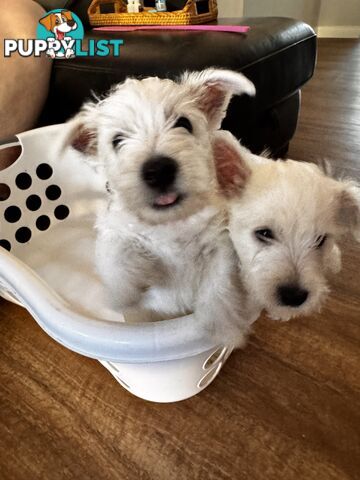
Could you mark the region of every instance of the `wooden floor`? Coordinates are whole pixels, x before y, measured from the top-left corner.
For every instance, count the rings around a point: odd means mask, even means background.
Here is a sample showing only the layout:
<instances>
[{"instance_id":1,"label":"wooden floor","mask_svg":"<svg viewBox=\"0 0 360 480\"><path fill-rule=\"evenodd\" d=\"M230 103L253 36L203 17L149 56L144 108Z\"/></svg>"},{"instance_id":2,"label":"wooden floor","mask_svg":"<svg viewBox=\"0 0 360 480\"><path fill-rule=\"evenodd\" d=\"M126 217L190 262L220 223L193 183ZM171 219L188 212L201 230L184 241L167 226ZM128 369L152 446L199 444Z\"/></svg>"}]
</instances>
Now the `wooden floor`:
<instances>
[{"instance_id":1,"label":"wooden floor","mask_svg":"<svg viewBox=\"0 0 360 480\"><path fill-rule=\"evenodd\" d=\"M335 279L332 297L321 315L282 324L263 319L258 322L255 333L246 349L233 355L216 381L198 397L176 404L164 405L152 404L133 397L119 386L99 363L67 351L46 336L24 310L2 300L0 305L0 479L5 480L69 479L124 480L222 480L307 480L360 479L360 249L351 241L346 241L343 273ZM315 77L304 90L300 125L290 151L291 157L313 161L324 156L339 170L360 178L360 41L320 41L318 68Z\"/></svg>"}]
</instances>

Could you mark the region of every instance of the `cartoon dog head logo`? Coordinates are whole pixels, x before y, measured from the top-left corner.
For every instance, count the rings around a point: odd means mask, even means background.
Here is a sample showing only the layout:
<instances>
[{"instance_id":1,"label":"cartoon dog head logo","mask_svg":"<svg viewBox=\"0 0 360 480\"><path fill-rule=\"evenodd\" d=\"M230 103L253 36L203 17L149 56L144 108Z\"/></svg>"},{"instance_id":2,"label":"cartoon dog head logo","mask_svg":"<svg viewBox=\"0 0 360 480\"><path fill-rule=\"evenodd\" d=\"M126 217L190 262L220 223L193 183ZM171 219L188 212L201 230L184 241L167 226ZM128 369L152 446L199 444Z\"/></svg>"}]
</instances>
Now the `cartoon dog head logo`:
<instances>
[{"instance_id":1,"label":"cartoon dog head logo","mask_svg":"<svg viewBox=\"0 0 360 480\"><path fill-rule=\"evenodd\" d=\"M82 40L84 35L84 30L80 19L72 11L61 9L51 11L39 20L39 23L37 31L37 37L48 41L49 47L46 53L49 57L62 59L73 58L75 55L75 40L79 39Z\"/></svg>"},{"instance_id":2,"label":"cartoon dog head logo","mask_svg":"<svg viewBox=\"0 0 360 480\"><path fill-rule=\"evenodd\" d=\"M52 32L57 40L63 40L68 32L77 29L77 23L73 18L72 13L68 10L62 10L61 12L55 13L50 13L44 17L40 19L39 23L43 25L48 31Z\"/></svg>"}]
</instances>

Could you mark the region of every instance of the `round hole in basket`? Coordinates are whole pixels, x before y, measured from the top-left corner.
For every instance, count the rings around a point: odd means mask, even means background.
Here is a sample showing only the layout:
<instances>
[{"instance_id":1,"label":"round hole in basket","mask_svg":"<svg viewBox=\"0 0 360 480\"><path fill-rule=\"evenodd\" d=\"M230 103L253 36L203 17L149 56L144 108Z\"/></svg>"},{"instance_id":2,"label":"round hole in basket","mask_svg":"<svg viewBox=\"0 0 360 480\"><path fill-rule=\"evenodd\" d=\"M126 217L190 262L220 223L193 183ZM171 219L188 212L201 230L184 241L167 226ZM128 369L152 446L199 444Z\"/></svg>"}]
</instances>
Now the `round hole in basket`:
<instances>
[{"instance_id":1,"label":"round hole in basket","mask_svg":"<svg viewBox=\"0 0 360 480\"><path fill-rule=\"evenodd\" d=\"M19 207L13 205L8 207L7 207L4 213L4 217L8 223L15 223L21 219L22 213Z\"/></svg>"},{"instance_id":2,"label":"round hole in basket","mask_svg":"<svg viewBox=\"0 0 360 480\"><path fill-rule=\"evenodd\" d=\"M227 352L227 347L222 346L218 348L207 358L203 365L203 370L207 370L212 367L223 359Z\"/></svg>"},{"instance_id":3,"label":"round hole in basket","mask_svg":"<svg viewBox=\"0 0 360 480\"><path fill-rule=\"evenodd\" d=\"M34 195L31 195L27 198L26 203L27 208L31 211L35 211L39 209L40 208L42 203L41 199L38 195L32 194Z\"/></svg>"},{"instance_id":4,"label":"round hole in basket","mask_svg":"<svg viewBox=\"0 0 360 480\"><path fill-rule=\"evenodd\" d=\"M24 190L29 189L32 184L32 180L31 176L27 173L26 172L22 172L17 175L15 181L16 185L19 189Z\"/></svg>"},{"instance_id":5,"label":"round hole in basket","mask_svg":"<svg viewBox=\"0 0 360 480\"><path fill-rule=\"evenodd\" d=\"M198 387L199 389L203 389L209 385L215 378L219 372L222 366L222 362L218 364L205 374L200 381L199 380Z\"/></svg>"},{"instance_id":6,"label":"round hole in basket","mask_svg":"<svg viewBox=\"0 0 360 480\"><path fill-rule=\"evenodd\" d=\"M59 220L63 220L67 218L70 212L69 208L67 206L63 205L60 205L55 208L54 213L55 217Z\"/></svg>"},{"instance_id":7,"label":"round hole in basket","mask_svg":"<svg viewBox=\"0 0 360 480\"><path fill-rule=\"evenodd\" d=\"M61 190L59 186L55 185L51 185L46 188L46 193L45 191L46 196L48 199L53 201L58 199L61 195Z\"/></svg>"},{"instance_id":8,"label":"round hole in basket","mask_svg":"<svg viewBox=\"0 0 360 480\"><path fill-rule=\"evenodd\" d=\"M4 201L8 199L10 197L11 191L10 187L6 184L4 183L0 183L0 201Z\"/></svg>"},{"instance_id":9,"label":"round hole in basket","mask_svg":"<svg viewBox=\"0 0 360 480\"><path fill-rule=\"evenodd\" d=\"M42 215L38 217L36 221L36 226L38 230L43 231L47 230L49 228L51 221L50 223L50 218L46 215Z\"/></svg>"},{"instance_id":10,"label":"round hole in basket","mask_svg":"<svg viewBox=\"0 0 360 480\"><path fill-rule=\"evenodd\" d=\"M48 179L52 176L53 172L53 170L51 166L45 163L43 163L39 165L36 170L36 173L39 179L43 180L47 180Z\"/></svg>"},{"instance_id":11,"label":"round hole in basket","mask_svg":"<svg viewBox=\"0 0 360 480\"><path fill-rule=\"evenodd\" d=\"M32 234L31 230L27 227L21 227L16 231L15 236L16 240L20 243L27 243L31 238Z\"/></svg>"},{"instance_id":12,"label":"round hole in basket","mask_svg":"<svg viewBox=\"0 0 360 480\"><path fill-rule=\"evenodd\" d=\"M0 247L1 247L7 250L7 251L11 251L11 244L8 240L4 239L1 239L0 242Z\"/></svg>"}]
</instances>

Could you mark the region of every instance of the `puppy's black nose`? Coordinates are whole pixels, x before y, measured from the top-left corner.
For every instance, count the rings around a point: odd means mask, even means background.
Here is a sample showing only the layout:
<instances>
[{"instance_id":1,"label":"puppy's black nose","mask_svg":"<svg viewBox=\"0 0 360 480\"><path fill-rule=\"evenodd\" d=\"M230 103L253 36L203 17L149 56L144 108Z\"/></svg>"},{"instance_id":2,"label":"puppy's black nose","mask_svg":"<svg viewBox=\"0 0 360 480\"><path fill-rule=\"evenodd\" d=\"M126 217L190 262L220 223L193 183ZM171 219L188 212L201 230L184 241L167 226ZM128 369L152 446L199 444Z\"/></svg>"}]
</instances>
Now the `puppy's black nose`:
<instances>
[{"instance_id":1,"label":"puppy's black nose","mask_svg":"<svg viewBox=\"0 0 360 480\"><path fill-rule=\"evenodd\" d=\"M278 287L278 296L281 304L285 306L295 307L299 307L307 300L309 293L308 291L299 287L292 285L285 285Z\"/></svg>"},{"instance_id":2,"label":"puppy's black nose","mask_svg":"<svg viewBox=\"0 0 360 480\"><path fill-rule=\"evenodd\" d=\"M74 26L75 22L74 20L67 20L68 27L69 26L71 27Z\"/></svg>"},{"instance_id":3,"label":"puppy's black nose","mask_svg":"<svg viewBox=\"0 0 360 480\"><path fill-rule=\"evenodd\" d=\"M144 163L142 169L142 177L145 183L150 187L157 190L161 191L165 191L175 182L176 176L178 170L178 166L177 162L173 159L169 157L163 156L157 156L151 158Z\"/></svg>"}]
</instances>

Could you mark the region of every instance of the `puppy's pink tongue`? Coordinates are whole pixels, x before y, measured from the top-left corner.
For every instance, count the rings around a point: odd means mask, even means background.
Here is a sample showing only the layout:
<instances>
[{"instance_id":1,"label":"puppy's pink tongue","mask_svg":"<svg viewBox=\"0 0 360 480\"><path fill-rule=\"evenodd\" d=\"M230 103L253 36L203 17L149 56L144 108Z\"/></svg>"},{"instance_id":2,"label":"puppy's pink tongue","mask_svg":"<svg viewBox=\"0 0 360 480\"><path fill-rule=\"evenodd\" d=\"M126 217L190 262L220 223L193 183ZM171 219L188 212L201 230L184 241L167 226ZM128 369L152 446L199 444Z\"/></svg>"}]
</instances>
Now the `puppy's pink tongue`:
<instances>
[{"instance_id":1,"label":"puppy's pink tongue","mask_svg":"<svg viewBox=\"0 0 360 480\"><path fill-rule=\"evenodd\" d=\"M170 193L168 194L164 194L157 197L155 201L155 205L160 206L166 206L171 205L177 201L178 195L175 193Z\"/></svg>"}]
</instances>

